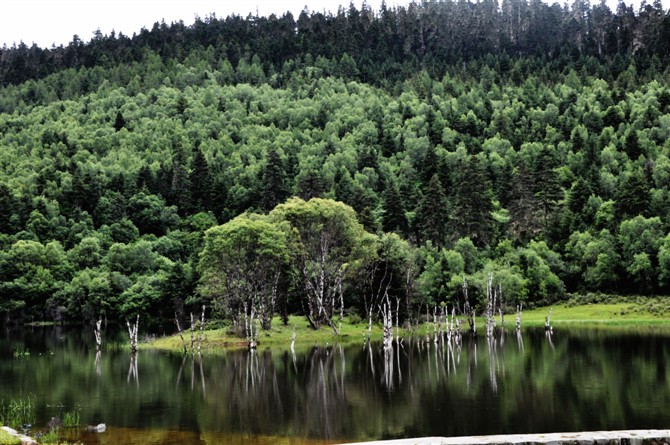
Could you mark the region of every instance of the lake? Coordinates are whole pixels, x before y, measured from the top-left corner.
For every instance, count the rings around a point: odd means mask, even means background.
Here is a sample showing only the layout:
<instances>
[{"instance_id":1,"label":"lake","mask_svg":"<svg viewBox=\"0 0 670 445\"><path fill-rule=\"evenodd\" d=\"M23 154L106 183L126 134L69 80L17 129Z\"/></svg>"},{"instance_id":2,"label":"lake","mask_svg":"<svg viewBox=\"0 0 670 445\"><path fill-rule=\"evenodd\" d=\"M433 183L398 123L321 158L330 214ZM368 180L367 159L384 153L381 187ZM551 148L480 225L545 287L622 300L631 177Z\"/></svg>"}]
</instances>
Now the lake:
<instances>
[{"instance_id":1,"label":"lake","mask_svg":"<svg viewBox=\"0 0 670 445\"><path fill-rule=\"evenodd\" d=\"M82 429L66 430L65 438L89 444L318 444L408 437L655 428L669 428L670 420L670 332L647 329L626 332L603 329L556 329L550 337L543 329L525 330L519 338L512 328L491 342L481 335L476 340L465 336L461 349L431 342L407 341L385 354L381 345L309 348L294 355L289 351L243 351L197 356L142 350L133 358L127 349L109 344L97 355L92 330L60 327L5 329L0 349L0 400L32 397L37 407L37 420L32 432L43 430L50 419L77 408L82 424L107 424L105 433L89 433ZM14 352L30 352L15 358Z\"/></svg>"}]
</instances>

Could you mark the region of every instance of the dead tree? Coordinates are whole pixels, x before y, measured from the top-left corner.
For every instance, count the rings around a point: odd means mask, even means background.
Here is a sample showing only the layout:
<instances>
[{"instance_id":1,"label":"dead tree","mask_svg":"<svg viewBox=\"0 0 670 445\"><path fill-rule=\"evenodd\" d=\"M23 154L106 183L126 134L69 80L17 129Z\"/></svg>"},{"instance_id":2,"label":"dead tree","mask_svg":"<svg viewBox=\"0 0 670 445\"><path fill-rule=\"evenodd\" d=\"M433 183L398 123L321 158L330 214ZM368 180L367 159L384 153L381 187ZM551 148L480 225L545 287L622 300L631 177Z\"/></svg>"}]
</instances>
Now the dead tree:
<instances>
[{"instance_id":1,"label":"dead tree","mask_svg":"<svg viewBox=\"0 0 670 445\"><path fill-rule=\"evenodd\" d=\"M96 351L101 351L102 347L102 331L101 333L102 318L98 318L100 319L96 322L96 328L94 329L94 333L96 341Z\"/></svg>"},{"instance_id":2,"label":"dead tree","mask_svg":"<svg viewBox=\"0 0 670 445\"><path fill-rule=\"evenodd\" d=\"M174 320L178 330L178 333L182 342L184 353L185 355L187 352L187 345L183 335L183 331L181 326L179 320L177 313L175 311L175 318Z\"/></svg>"},{"instance_id":3,"label":"dead tree","mask_svg":"<svg viewBox=\"0 0 670 445\"><path fill-rule=\"evenodd\" d=\"M257 347L257 343L258 329L259 328L255 327L256 321L256 314L255 307L251 305L248 311L245 303L244 308L245 329L248 345L249 350L255 350Z\"/></svg>"},{"instance_id":4,"label":"dead tree","mask_svg":"<svg viewBox=\"0 0 670 445\"><path fill-rule=\"evenodd\" d=\"M197 349L198 353L200 353L202 344L202 341L204 336L205 318L205 313L206 307L207 306L203 305L201 314L198 338L198 342Z\"/></svg>"},{"instance_id":5,"label":"dead tree","mask_svg":"<svg viewBox=\"0 0 670 445\"><path fill-rule=\"evenodd\" d=\"M464 307L464 311L467 317L468 322L471 334L474 336L476 335L475 310L474 308L470 306L468 294L468 284L464 275L463 277L463 291L465 302Z\"/></svg>"},{"instance_id":6,"label":"dead tree","mask_svg":"<svg viewBox=\"0 0 670 445\"><path fill-rule=\"evenodd\" d=\"M492 338L494 334L495 324L495 320L494 316L496 304L496 299L497 295L493 287L493 274L491 273L488 278L487 283L487 303L486 307L485 318L486 334L487 338Z\"/></svg>"},{"instance_id":7,"label":"dead tree","mask_svg":"<svg viewBox=\"0 0 670 445\"><path fill-rule=\"evenodd\" d=\"M516 331L519 332L521 331L522 315L522 303L519 305L517 305L516 320Z\"/></svg>"},{"instance_id":8,"label":"dead tree","mask_svg":"<svg viewBox=\"0 0 670 445\"><path fill-rule=\"evenodd\" d=\"M395 335L396 344L399 344L400 340L399 331L399 316L400 300L396 295L396 304L395 323L395 327L396 337Z\"/></svg>"},{"instance_id":9,"label":"dead tree","mask_svg":"<svg viewBox=\"0 0 670 445\"><path fill-rule=\"evenodd\" d=\"M498 299L499 303L498 310L500 317L501 329L505 328L504 327L504 306L503 297L502 286L500 283L498 286Z\"/></svg>"},{"instance_id":10,"label":"dead tree","mask_svg":"<svg viewBox=\"0 0 670 445\"><path fill-rule=\"evenodd\" d=\"M545 331L552 331L551 320L551 316L553 309L553 307L551 307L549 313L545 318Z\"/></svg>"},{"instance_id":11,"label":"dead tree","mask_svg":"<svg viewBox=\"0 0 670 445\"><path fill-rule=\"evenodd\" d=\"M132 325L127 319L126 321L130 340L130 344L131 352L133 353L137 352L138 344L138 329L140 317L138 313L135 323Z\"/></svg>"},{"instance_id":12,"label":"dead tree","mask_svg":"<svg viewBox=\"0 0 670 445\"><path fill-rule=\"evenodd\" d=\"M393 338L393 316L391 306L387 295L385 300L379 309L381 313L383 321L383 340L384 350L388 350L392 348Z\"/></svg>"}]
</instances>

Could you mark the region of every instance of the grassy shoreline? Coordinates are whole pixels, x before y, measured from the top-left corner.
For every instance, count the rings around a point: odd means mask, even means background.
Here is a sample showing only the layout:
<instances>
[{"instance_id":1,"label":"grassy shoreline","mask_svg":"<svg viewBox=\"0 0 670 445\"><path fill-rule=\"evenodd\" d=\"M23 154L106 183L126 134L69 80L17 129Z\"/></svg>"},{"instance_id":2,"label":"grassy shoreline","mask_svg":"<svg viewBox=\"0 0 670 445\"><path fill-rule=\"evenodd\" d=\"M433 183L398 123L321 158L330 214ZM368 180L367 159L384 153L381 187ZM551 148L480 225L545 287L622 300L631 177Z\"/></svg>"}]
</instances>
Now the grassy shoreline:
<instances>
[{"instance_id":1,"label":"grassy shoreline","mask_svg":"<svg viewBox=\"0 0 670 445\"><path fill-rule=\"evenodd\" d=\"M572 300L551 306L537 308L522 312L522 328L542 327L545 323L545 318L551 309L551 324L555 327L630 329L650 328L661 329L670 331L670 311L664 305L646 299L642 302L634 300L611 303L579 303ZM342 320L339 337L330 327L325 326L316 332L310 327L303 316L290 316L288 325L284 325L278 317L273 322L272 329L268 331L261 331L258 338L258 349L289 350L295 325L297 335L294 349L302 350L317 346L326 346L336 344L362 344L367 337L368 325L362 322L351 323L348 317ZM230 333L228 328L205 330L202 351L208 353L233 349L246 349L247 341ZM139 347L179 352L183 351L183 344L178 334L154 339ZM424 324L411 330L400 329L400 335L404 337L411 336L425 337L427 332L432 335L433 323ZM515 329L516 317L514 313L505 315L504 325L505 329ZM375 323L370 336L373 341L381 340L383 335L381 326ZM484 332L484 318L477 317L478 332ZM184 332L184 338L190 351L190 332ZM468 326L463 317L463 330ZM496 321L500 326L500 317Z\"/></svg>"}]
</instances>

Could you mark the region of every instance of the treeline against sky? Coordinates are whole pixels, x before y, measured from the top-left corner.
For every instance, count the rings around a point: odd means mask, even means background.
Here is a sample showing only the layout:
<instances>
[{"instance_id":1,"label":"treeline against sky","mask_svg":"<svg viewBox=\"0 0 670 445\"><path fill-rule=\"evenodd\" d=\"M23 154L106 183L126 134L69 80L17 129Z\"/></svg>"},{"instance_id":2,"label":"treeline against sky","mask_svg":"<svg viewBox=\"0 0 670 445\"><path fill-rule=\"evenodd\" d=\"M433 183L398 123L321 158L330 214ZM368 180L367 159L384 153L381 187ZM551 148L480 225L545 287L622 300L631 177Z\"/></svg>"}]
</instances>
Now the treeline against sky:
<instances>
[{"instance_id":1,"label":"treeline against sky","mask_svg":"<svg viewBox=\"0 0 670 445\"><path fill-rule=\"evenodd\" d=\"M364 3L358 8L353 4L329 14L304 10L297 18L288 12L279 17L235 16L198 18L193 25L158 23L130 37L119 34L104 35L98 30L88 42L75 35L69 45L49 48L29 47L24 43L0 49L0 85L18 84L31 79L35 80L68 68L111 67L145 61L149 50L166 62L172 60L181 63L195 51L212 51L215 60L225 58L234 66L257 55L266 74L280 73L286 63L310 56L339 60L346 54L352 59L357 69L347 73L351 79L381 85L404 80L420 69L426 69L431 76L441 77L449 66L490 55L506 54L512 57L533 56L546 60L561 59L573 60L580 56L648 55L663 59L670 55L670 17L659 0L643 2L637 11L621 1L614 12L604 2L591 4L587 0L577 0L567 6L535 0L519 0L447 1L426 0L403 6L373 10Z\"/></svg>"},{"instance_id":2,"label":"treeline against sky","mask_svg":"<svg viewBox=\"0 0 670 445\"><path fill-rule=\"evenodd\" d=\"M469 11L477 18L487 4L429 2L382 12L364 26L371 11L350 9L335 16L302 14L285 35L292 41L281 61L253 36L262 36L269 46L282 40L282 19L209 19L190 28L160 25L132 39L101 37L81 46L83 53L99 46L101 58L44 76L28 69L34 79L0 89L0 310L7 319L45 319L120 318L142 313L159 320L205 302L227 314L243 305L230 306L222 259L215 234L243 228L271 235L283 266L258 289L276 293L276 313L306 313L308 242L290 234L326 222L303 224L306 213L320 211L346 223L337 239L349 239L351 245L339 248L330 286L341 286L347 311L365 316L376 288L387 287L391 297L403 301L403 317L415 317L437 303L462 304L462 279L469 281L471 304L483 298L490 272L506 296L507 305L549 303L571 292L594 291L631 294L667 294L670 289L670 79L662 43L645 38L636 24L657 16L661 33L668 19L654 5L635 15L622 7L610 20L629 17L634 38L621 46L612 35L598 51L594 27L578 41L567 30L542 36L544 40L562 38L546 52L522 48L526 34L554 12L562 30L583 22L592 28L599 6L585 9L583 15L540 3L503 3L490 25L478 29L496 36L483 56L466 45L477 24L448 30L451 13ZM507 36L505 7L525 8L519 37ZM334 31L353 22L361 25L359 46ZM107 56L120 41L139 52L128 60ZM423 43L390 36L413 35L403 20L422 30ZM369 54L384 46L390 72L372 70L385 64ZM307 54L308 48L326 48L327 41L335 45L328 54ZM243 52L232 36L249 30ZM253 259L275 265L273 256ZM221 275L207 265L221 264ZM16 57L20 48L3 52Z\"/></svg>"}]
</instances>

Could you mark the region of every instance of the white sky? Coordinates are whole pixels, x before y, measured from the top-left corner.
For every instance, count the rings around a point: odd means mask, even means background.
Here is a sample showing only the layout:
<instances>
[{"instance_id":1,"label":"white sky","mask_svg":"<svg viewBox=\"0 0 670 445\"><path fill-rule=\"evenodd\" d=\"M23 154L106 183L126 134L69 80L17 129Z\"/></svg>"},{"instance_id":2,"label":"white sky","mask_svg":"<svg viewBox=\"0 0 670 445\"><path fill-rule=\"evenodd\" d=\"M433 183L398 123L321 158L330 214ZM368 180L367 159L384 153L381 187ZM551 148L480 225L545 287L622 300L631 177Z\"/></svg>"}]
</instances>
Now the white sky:
<instances>
[{"instance_id":1,"label":"white sky","mask_svg":"<svg viewBox=\"0 0 670 445\"><path fill-rule=\"evenodd\" d=\"M2 0L0 12L0 48L5 44L9 47L22 41L29 46L36 42L40 47L67 45L76 33L83 42L88 42L93 36L94 31L99 29L105 36L112 31L121 32L129 37L143 28L151 29L154 23L164 19L166 23L181 20L187 25L193 24L196 14L203 18L212 13L221 18L235 13L245 17L250 13L268 16L273 12L279 16L289 10L293 13L296 19L306 5L310 11L337 12L339 5L349 6L350 0L147 0ZM389 7L409 4L411 0L386 0ZM367 4L377 12L382 0L367 0ZM640 0L627 0L626 4L634 4L637 10ZM617 0L606 0L612 9L616 8ZM353 0L354 4L359 10L363 0ZM670 4L670 0L662 0L666 9ZM594 3L600 0L590 0Z\"/></svg>"},{"instance_id":2,"label":"white sky","mask_svg":"<svg viewBox=\"0 0 670 445\"><path fill-rule=\"evenodd\" d=\"M234 13L245 17L250 13L268 16L274 12L278 17L290 10L296 19L306 5L310 11L328 11L336 13L340 4L348 8L349 0L151 0L2 0L0 11L0 48L4 43L9 47L22 41L29 46L34 42L43 47L67 45L76 33L83 42L88 42L97 28L106 36L113 30L117 33L121 32L129 37L143 28L151 29L154 23L164 19L166 23L181 20L187 25L193 24L196 15L204 18L214 12L220 19ZM375 11L379 9L382 0L368 0L367 4ZM409 4L409 0L387 0L387 6ZM354 4L359 10L362 0L355 0Z\"/></svg>"}]
</instances>

